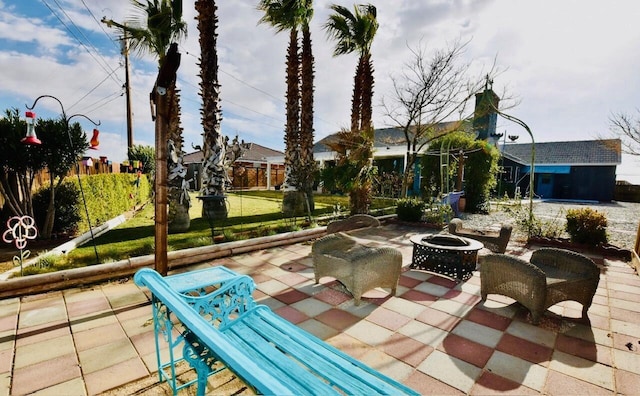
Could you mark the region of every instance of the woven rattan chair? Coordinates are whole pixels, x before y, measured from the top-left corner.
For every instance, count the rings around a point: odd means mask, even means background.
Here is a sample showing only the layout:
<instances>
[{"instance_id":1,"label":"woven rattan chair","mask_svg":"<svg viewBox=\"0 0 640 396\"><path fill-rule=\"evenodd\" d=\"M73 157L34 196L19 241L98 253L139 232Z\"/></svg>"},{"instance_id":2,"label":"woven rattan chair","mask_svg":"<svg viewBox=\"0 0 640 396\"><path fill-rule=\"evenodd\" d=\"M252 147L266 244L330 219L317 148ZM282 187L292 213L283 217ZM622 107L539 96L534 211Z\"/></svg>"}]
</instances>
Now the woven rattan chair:
<instances>
[{"instance_id":1,"label":"woven rattan chair","mask_svg":"<svg viewBox=\"0 0 640 396\"><path fill-rule=\"evenodd\" d=\"M349 217L345 219L332 221L327 226L326 230L327 234L330 234L338 232L344 232L367 227L376 227L380 226L380 221L374 217L370 215L366 214L357 214Z\"/></svg>"},{"instance_id":2,"label":"woven rattan chair","mask_svg":"<svg viewBox=\"0 0 640 396\"><path fill-rule=\"evenodd\" d=\"M538 324L541 317L547 308L559 302L569 300L577 301L583 305L582 317L586 316L599 282L600 270L592 260L581 254L566 250L554 248L541 248L534 252L529 262L511 256L499 254L489 254L480 259L481 291L481 298L485 302L488 294L499 294L513 298L528 309L531 313L533 323Z\"/></svg>"},{"instance_id":3,"label":"woven rattan chair","mask_svg":"<svg viewBox=\"0 0 640 396\"><path fill-rule=\"evenodd\" d=\"M319 283L320 277L329 276L340 281L354 297L355 305L359 305L363 293L376 287L391 288L391 295L395 295L402 265L402 256L400 250L389 247L373 247L361 245L353 238L339 231L321 238L312 244L312 254L314 267L315 283Z\"/></svg>"},{"instance_id":4,"label":"woven rattan chair","mask_svg":"<svg viewBox=\"0 0 640 396\"><path fill-rule=\"evenodd\" d=\"M448 229L451 234L470 238L482 242L486 248L490 249L493 253L503 253L505 252L512 233L512 226L507 224L501 226L499 231L477 229L471 228L464 228L462 219L454 218L449 224Z\"/></svg>"}]
</instances>

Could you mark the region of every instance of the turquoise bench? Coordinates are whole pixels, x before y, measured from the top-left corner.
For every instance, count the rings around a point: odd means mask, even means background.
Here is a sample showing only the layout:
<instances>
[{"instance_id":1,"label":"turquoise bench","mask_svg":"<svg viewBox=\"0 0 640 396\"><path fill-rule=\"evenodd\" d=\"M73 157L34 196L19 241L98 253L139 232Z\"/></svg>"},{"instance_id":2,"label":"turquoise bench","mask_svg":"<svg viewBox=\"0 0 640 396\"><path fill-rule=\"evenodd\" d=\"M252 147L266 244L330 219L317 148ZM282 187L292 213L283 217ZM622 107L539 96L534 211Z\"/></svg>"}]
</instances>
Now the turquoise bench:
<instances>
[{"instance_id":1,"label":"turquoise bench","mask_svg":"<svg viewBox=\"0 0 640 396\"><path fill-rule=\"evenodd\" d=\"M197 271L163 277L153 270L146 268L138 271L134 278L136 285L147 287L151 291L154 328L160 381L167 381L175 395L181 389L197 382L199 395L205 394L208 376L228 368L258 393L274 395L320 395L341 394L364 395L418 395L415 391L362 363L280 317L264 305L257 304L251 295L256 286L250 277L239 274L220 266ZM197 379L180 385L176 379L176 364L182 360L188 362L196 371ZM168 343L168 350L162 350L162 338ZM168 360L163 363L162 354L168 355ZM177 353L182 347L182 357Z\"/></svg>"}]
</instances>

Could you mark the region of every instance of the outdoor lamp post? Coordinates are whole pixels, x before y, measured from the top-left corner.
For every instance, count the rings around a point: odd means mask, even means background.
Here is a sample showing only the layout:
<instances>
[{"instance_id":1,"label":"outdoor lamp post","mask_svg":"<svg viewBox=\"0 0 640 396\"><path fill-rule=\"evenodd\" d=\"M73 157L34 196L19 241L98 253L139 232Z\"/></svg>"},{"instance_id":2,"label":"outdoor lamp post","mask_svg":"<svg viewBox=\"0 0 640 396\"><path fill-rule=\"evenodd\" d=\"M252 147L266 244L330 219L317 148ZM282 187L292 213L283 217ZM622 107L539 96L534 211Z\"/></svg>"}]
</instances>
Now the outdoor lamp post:
<instances>
[{"instance_id":1,"label":"outdoor lamp post","mask_svg":"<svg viewBox=\"0 0 640 396\"><path fill-rule=\"evenodd\" d=\"M100 126L100 121L96 122L91 119L87 116L83 114L74 114L67 117L64 107L59 99L50 95L40 95L31 106L25 105L28 110L25 115L27 119L27 132L25 138L21 139L21 143L28 145L39 145L43 143L37 137L35 130L35 122L36 114L32 111L40 99L45 98L50 98L56 100L60 106L70 146L73 148L73 142L70 131L70 120L75 117L82 117L86 119L96 126ZM76 170L80 191L84 206L90 233L94 248L96 259L96 264L100 263L87 205L80 177L80 167L76 158ZM99 130L94 128L92 137L90 143L90 149L97 150L99 145Z\"/></svg>"}]
</instances>

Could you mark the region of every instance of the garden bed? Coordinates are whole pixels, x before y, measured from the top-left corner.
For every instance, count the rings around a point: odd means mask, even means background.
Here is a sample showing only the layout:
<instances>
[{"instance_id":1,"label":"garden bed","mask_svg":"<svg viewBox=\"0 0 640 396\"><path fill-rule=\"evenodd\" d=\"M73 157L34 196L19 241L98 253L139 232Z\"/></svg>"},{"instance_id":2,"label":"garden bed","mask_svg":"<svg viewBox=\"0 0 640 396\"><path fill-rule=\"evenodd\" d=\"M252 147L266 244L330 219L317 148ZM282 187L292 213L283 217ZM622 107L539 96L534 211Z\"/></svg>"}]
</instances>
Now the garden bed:
<instances>
[{"instance_id":1,"label":"garden bed","mask_svg":"<svg viewBox=\"0 0 640 396\"><path fill-rule=\"evenodd\" d=\"M627 262L631 262L632 253L630 250L622 248L609 244L591 245L572 242L567 238L554 238L534 237L530 237L527 242L527 247L532 245L562 248L579 252L586 252L623 260Z\"/></svg>"}]
</instances>

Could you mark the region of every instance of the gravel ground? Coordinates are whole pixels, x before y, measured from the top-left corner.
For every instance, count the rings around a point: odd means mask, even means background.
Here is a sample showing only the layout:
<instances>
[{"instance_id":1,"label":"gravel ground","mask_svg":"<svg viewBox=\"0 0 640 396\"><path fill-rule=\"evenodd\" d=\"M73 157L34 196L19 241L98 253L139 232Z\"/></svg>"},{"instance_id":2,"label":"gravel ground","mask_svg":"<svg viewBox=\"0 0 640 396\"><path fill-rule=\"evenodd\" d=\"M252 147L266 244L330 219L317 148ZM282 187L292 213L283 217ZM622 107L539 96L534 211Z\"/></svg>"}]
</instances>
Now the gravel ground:
<instances>
[{"instance_id":1,"label":"gravel ground","mask_svg":"<svg viewBox=\"0 0 640 396\"><path fill-rule=\"evenodd\" d=\"M571 209L589 207L605 214L608 221L607 233L609 238L609 243L617 247L633 250L640 220L640 203L616 202L597 204L581 204L570 202L552 202L534 201L534 216L542 221L553 221L564 226L566 222L566 210ZM505 204L492 203L490 213L485 215L463 213L462 218L465 222L465 227L489 227L504 223L516 224L513 216L504 210ZM514 227L515 237L525 239L522 231ZM523 200L521 209L528 213L529 200ZM565 231L562 237L568 237Z\"/></svg>"}]
</instances>

